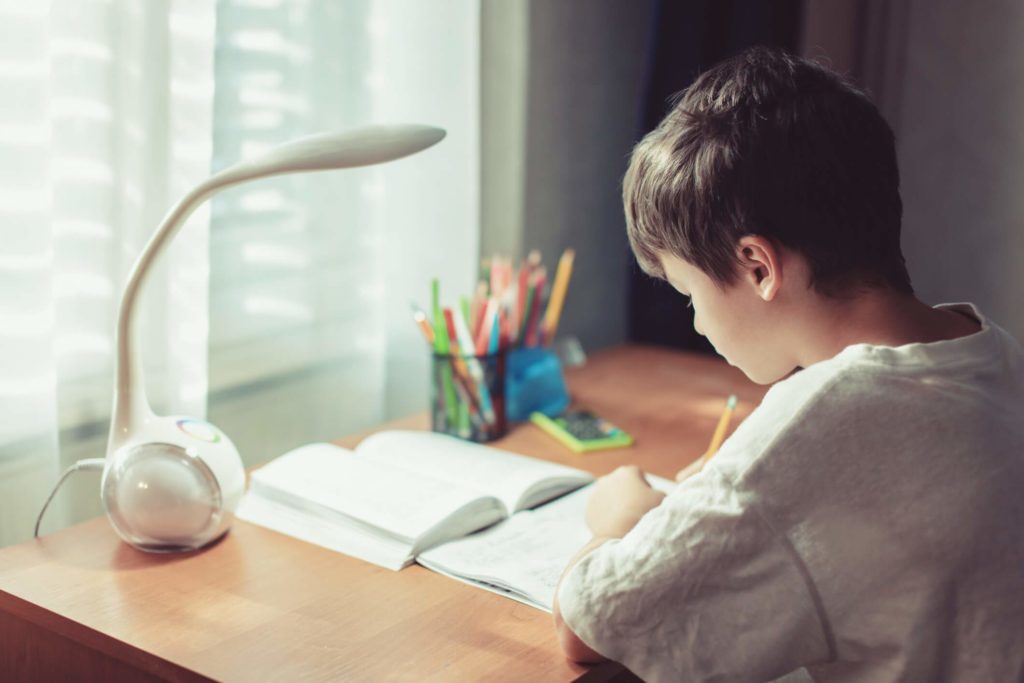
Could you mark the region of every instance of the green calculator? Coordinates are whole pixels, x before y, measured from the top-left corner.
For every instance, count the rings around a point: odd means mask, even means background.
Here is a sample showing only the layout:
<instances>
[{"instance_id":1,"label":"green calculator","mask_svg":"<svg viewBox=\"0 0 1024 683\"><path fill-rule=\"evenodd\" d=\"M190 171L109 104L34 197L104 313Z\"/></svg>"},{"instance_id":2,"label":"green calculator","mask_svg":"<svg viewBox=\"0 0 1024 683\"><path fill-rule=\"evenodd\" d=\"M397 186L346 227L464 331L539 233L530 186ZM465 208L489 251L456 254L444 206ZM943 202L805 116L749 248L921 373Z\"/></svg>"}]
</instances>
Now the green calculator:
<instances>
[{"instance_id":1,"label":"green calculator","mask_svg":"<svg viewBox=\"0 0 1024 683\"><path fill-rule=\"evenodd\" d=\"M540 412L533 412L529 419L574 452L579 452L628 446L633 443L633 438L626 432L604 419L588 411L580 410L566 413L553 419Z\"/></svg>"}]
</instances>

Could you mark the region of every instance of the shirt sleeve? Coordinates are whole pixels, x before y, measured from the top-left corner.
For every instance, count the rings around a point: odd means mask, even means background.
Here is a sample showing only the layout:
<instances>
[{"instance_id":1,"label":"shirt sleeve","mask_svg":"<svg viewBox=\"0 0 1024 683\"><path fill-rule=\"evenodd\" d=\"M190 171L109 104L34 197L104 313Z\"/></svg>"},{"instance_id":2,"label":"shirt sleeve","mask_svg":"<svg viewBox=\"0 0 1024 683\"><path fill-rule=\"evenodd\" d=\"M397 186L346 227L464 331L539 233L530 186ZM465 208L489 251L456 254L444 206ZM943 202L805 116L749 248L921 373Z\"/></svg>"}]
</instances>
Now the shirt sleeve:
<instances>
[{"instance_id":1,"label":"shirt sleeve","mask_svg":"<svg viewBox=\"0 0 1024 683\"><path fill-rule=\"evenodd\" d=\"M559 605L566 623L587 644L602 655L622 663L645 680L772 680L809 663L827 661L831 655L814 595L792 546L759 513L751 496L737 493L711 466L679 486L659 507L649 512L625 538L607 542L584 557L566 576L559 590Z\"/></svg>"}]
</instances>

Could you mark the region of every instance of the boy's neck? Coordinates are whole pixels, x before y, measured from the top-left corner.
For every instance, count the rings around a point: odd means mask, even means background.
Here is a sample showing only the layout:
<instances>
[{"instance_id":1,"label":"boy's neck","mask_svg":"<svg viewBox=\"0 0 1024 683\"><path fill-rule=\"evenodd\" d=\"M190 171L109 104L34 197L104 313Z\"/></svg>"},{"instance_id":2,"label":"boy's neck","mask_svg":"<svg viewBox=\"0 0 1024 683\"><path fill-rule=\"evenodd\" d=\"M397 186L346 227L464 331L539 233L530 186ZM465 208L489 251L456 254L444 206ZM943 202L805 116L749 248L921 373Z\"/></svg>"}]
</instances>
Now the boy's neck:
<instances>
[{"instance_id":1,"label":"boy's neck","mask_svg":"<svg viewBox=\"0 0 1024 683\"><path fill-rule=\"evenodd\" d=\"M889 290L873 289L852 299L844 300L829 299L815 294L818 304L805 322L806 333L802 366L833 357L850 345L863 344L895 347L913 343L928 343L963 337L979 331L979 323L957 312L932 308L910 294Z\"/></svg>"}]
</instances>

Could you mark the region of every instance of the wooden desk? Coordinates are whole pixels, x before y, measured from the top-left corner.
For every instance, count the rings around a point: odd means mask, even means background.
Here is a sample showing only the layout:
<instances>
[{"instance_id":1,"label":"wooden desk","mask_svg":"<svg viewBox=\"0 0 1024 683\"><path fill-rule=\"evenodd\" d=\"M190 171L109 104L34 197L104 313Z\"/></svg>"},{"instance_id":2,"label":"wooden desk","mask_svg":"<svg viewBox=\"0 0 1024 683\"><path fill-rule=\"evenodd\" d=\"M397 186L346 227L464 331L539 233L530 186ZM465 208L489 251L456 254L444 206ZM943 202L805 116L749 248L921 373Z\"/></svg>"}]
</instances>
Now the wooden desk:
<instances>
[{"instance_id":1,"label":"wooden desk","mask_svg":"<svg viewBox=\"0 0 1024 683\"><path fill-rule=\"evenodd\" d=\"M169 556L141 553L120 541L103 517L0 551L0 680L260 680L303 681L456 680L571 681L588 670L567 662L559 651L548 614L415 566L396 573L239 521L221 542L203 551ZM531 424L517 427L496 446L602 473L630 461L667 478L704 451L728 393L739 395L736 424L759 402L764 390L747 381L740 372L715 359L640 346L623 346L594 355L585 367L566 372L573 400L616 422L636 437L635 447L582 455L573 454ZM427 428L425 414L384 426ZM365 434L338 441L351 447Z\"/></svg>"}]
</instances>

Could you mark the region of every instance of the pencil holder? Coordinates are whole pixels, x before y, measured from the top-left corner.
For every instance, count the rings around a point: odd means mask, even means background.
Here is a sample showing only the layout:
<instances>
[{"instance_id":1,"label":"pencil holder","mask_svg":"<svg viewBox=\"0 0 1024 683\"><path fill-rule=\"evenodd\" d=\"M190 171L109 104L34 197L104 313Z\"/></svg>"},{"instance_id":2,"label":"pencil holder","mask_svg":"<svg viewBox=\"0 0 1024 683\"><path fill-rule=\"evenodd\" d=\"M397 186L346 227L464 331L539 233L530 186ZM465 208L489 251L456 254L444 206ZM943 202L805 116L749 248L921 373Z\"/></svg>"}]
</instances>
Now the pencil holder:
<instances>
[{"instance_id":1,"label":"pencil holder","mask_svg":"<svg viewBox=\"0 0 1024 683\"><path fill-rule=\"evenodd\" d=\"M504 436L506 431L505 389L506 377L506 354L504 350L488 355L433 354L431 368L431 427L433 431L447 434L475 442L487 442Z\"/></svg>"}]
</instances>

